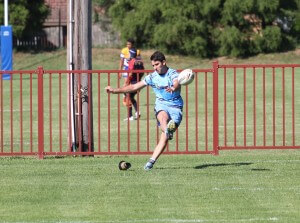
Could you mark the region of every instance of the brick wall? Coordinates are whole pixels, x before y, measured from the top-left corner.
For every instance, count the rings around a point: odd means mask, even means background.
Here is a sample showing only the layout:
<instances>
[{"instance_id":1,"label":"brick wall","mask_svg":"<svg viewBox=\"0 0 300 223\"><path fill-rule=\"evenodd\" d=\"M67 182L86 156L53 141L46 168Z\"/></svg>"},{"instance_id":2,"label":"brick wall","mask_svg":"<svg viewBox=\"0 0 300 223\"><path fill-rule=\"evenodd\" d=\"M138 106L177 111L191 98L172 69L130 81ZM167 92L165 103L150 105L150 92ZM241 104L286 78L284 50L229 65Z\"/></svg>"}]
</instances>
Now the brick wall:
<instances>
[{"instance_id":1,"label":"brick wall","mask_svg":"<svg viewBox=\"0 0 300 223\"><path fill-rule=\"evenodd\" d=\"M57 26L60 24L61 26L65 26L67 24L68 8L68 0L45 0L45 4L46 4L50 7L51 11L51 13L44 23L45 26Z\"/></svg>"}]
</instances>

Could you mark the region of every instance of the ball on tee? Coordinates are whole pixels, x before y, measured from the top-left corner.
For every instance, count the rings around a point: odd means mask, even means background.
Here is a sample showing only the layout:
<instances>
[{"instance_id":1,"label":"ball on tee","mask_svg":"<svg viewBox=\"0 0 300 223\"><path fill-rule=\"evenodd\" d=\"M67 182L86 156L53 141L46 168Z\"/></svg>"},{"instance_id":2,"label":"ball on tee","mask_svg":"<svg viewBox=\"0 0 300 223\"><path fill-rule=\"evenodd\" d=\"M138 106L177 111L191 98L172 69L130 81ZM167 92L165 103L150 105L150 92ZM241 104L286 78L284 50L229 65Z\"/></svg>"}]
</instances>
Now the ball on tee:
<instances>
[{"instance_id":1,"label":"ball on tee","mask_svg":"<svg viewBox=\"0 0 300 223\"><path fill-rule=\"evenodd\" d=\"M180 85L187 85L193 82L195 75L195 73L190 69L186 69L182 71L181 71L178 76L178 81Z\"/></svg>"}]
</instances>

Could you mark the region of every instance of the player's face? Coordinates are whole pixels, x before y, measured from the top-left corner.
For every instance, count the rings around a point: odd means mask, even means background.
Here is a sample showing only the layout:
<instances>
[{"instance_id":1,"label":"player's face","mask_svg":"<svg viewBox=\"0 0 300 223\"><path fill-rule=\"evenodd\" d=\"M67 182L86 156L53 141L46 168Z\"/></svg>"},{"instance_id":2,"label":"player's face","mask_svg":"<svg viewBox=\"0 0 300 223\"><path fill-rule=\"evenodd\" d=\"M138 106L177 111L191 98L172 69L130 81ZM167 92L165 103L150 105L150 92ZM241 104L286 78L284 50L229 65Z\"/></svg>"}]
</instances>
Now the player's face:
<instances>
[{"instance_id":1,"label":"player's face","mask_svg":"<svg viewBox=\"0 0 300 223\"><path fill-rule=\"evenodd\" d=\"M164 60L163 62L159 61L151 61L153 68L157 73L162 74L162 69L166 64L166 63Z\"/></svg>"},{"instance_id":2,"label":"player's face","mask_svg":"<svg viewBox=\"0 0 300 223\"><path fill-rule=\"evenodd\" d=\"M133 45L131 42L127 42L126 46L128 46L126 47L130 49L134 46Z\"/></svg>"}]
</instances>

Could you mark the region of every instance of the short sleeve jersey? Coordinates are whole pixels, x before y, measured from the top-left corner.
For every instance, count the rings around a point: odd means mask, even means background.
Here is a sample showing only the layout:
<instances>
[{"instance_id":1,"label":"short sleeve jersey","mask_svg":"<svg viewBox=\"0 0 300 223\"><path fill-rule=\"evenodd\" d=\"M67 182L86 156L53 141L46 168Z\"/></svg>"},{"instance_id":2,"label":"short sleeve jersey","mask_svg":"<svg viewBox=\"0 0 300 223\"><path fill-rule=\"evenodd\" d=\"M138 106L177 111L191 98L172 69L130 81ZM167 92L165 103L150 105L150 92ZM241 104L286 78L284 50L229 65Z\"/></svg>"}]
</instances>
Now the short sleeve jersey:
<instances>
[{"instance_id":1,"label":"short sleeve jersey","mask_svg":"<svg viewBox=\"0 0 300 223\"><path fill-rule=\"evenodd\" d=\"M130 59L130 55L129 48L127 47L123 48L121 51L120 58L123 58L124 60L123 69L126 70L128 69ZM137 50L137 58L141 57L140 56L140 50Z\"/></svg>"},{"instance_id":2,"label":"short sleeve jersey","mask_svg":"<svg viewBox=\"0 0 300 223\"><path fill-rule=\"evenodd\" d=\"M154 103L162 103L169 106L179 107L183 107L183 102L182 98L180 94L181 90L180 87L177 91L173 92L167 92L165 89L168 87L172 87L173 85L173 80L178 78L178 74L176 70L169 68L166 74L161 75L156 72L156 71L151 74L146 76L143 81L146 85L151 86L156 96L156 102Z\"/></svg>"}]
</instances>

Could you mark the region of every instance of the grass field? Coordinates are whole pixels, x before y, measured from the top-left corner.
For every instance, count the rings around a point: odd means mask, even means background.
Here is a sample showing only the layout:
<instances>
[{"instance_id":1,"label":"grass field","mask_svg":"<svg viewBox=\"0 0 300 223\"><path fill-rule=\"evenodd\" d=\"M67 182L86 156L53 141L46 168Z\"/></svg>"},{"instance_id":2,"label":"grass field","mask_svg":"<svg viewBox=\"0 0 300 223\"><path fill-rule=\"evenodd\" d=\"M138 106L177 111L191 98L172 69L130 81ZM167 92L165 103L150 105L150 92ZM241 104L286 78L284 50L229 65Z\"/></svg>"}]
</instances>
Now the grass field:
<instances>
[{"instance_id":1,"label":"grass field","mask_svg":"<svg viewBox=\"0 0 300 223\"><path fill-rule=\"evenodd\" d=\"M268 54L263 54L253 57L243 59L229 58L223 57L219 58L205 59L194 57L190 57L174 55L166 55L169 66L177 69L194 68L210 68L212 65L212 61L218 60L220 64L256 64L293 63L298 64L300 56L300 49L286 53ZM39 66L43 66L45 70L52 70L67 69L67 63L66 50L58 50L53 52L35 53L30 54L26 53L14 53L13 58L13 70L35 70ZM118 69L120 49L111 49L93 48L92 53L92 69ZM151 64L149 59L154 50L142 50L142 56L145 62L145 69L152 69Z\"/></svg>"},{"instance_id":2,"label":"grass field","mask_svg":"<svg viewBox=\"0 0 300 223\"><path fill-rule=\"evenodd\" d=\"M1 222L81 222L118 223L145 222L150 223L161 222L165 223L224 222L279 222L294 223L299 222L300 216L299 210L300 204L300 166L299 151L223 151L220 156L196 155L162 156L152 171L147 173L142 168L148 157L142 156L122 157L124 156L86 158L82 157L50 158L39 160L32 158L0 158L0 183L1 187L0 206ZM127 171L118 171L118 162L123 159L132 163L132 168Z\"/></svg>"},{"instance_id":3,"label":"grass field","mask_svg":"<svg viewBox=\"0 0 300 223\"><path fill-rule=\"evenodd\" d=\"M218 222L282 222L293 223L299 222L300 216L300 151L292 150L278 150L262 151L221 151L219 156L203 155L180 155L176 156L162 155L152 172L144 172L143 167L149 156L103 156L91 158L83 157L48 157L40 161L35 158L0 158L0 222L43 222L47 223L60 222L139 223L153 223L158 222L169 223ZM63 49L58 51L34 54L14 53L14 70L33 70L42 65L47 70L66 69L66 54ZM297 50L292 52L264 55L243 59L218 58L220 64L245 63L249 64L262 63L299 63L300 52ZM93 69L117 69L119 58L119 49L108 49L94 48L93 53ZM203 60L198 58L167 55L168 64L172 67L179 69L190 68L210 68L213 60ZM132 163L132 168L128 171L118 171L118 164L121 159ZM142 52L145 59L146 69L152 69L147 61L152 52L148 50ZM13 102L18 103L18 82L14 82L16 97ZM18 129L18 115L14 113L15 123L14 127ZM232 139L232 131L228 130L228 140ZM45 79L45 92L47 92L48 79ZM228 111L232 112L232 105L228 104ZM251 98L251 87L246 95ZM220 110L222 111L222 97L220 97ZM268 129L268 134L272 134L272 129ZM47 112L48 102L44 104ZM248 142L253 140L249 134ZM299 136L299 124L296 129ZM249 83L253 79L250 74ZM278 96L282 92L279 87ZM276 105L280 105L280 97ZM184 131L184 123L180 128ZM52 101L56 107L57 101ZM280 126L276 131L281 132ZM220 117L220 124L224 121ZM18 108L17 103L13 108ZM193 135L190 140L195 140ZM243 141L241 136L238 141ZM58 81L57 77L52 81ZM57 116L57 110L53 115ZM296 118L300 117L298 112Z\"/></svg>"}]
</instances>

